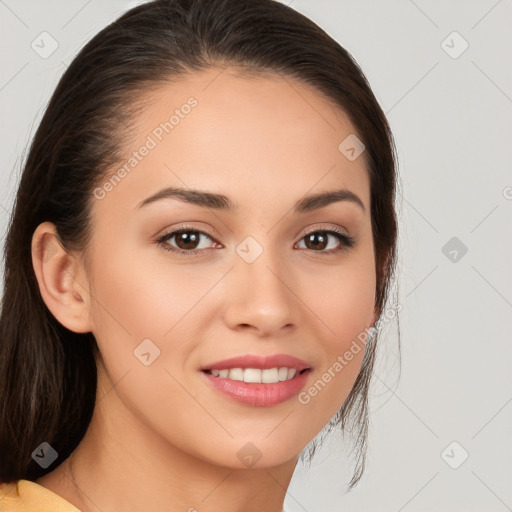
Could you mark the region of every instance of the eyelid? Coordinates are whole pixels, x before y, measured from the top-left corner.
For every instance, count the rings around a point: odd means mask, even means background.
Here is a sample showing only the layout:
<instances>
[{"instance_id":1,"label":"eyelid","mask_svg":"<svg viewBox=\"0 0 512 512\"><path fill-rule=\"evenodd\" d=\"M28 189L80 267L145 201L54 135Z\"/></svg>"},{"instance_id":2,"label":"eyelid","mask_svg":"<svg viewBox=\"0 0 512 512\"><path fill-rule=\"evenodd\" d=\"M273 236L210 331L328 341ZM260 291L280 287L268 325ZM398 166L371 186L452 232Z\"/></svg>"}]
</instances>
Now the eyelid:
<instances>
[{"instance_id":1,"label":"eyelid","mask_svg":"<svg viewBox=\"0 0 512 512\"><path fill-rule=\"evenodd\" d=\"M310 226L299 232L301 234L297 235L301 239L308 234L313 233L319 231L335 231L348 237L350 237L349 231L345 227L333 224L320 224L315 224Z\"/></svg>"},{"instance_id":2,"label":"eyelid","mask_svg":"<svg viewBox=\"0 0 512 512\"><path fill-rule=\"evenodd\" d=\"M200 228L196 226L191 225L188 223L180 223L182 224L175 225L169 228L165 229L158 235L153 239L157 240L169 236L172 234L176 234L176 232L187 231L192 231L200 233L207 236L211 239L219 243L217 239L221 236L214 228L208 226L207 231ZM211 231L211 235L208 231Z\"/></svg>"}]
</instances>

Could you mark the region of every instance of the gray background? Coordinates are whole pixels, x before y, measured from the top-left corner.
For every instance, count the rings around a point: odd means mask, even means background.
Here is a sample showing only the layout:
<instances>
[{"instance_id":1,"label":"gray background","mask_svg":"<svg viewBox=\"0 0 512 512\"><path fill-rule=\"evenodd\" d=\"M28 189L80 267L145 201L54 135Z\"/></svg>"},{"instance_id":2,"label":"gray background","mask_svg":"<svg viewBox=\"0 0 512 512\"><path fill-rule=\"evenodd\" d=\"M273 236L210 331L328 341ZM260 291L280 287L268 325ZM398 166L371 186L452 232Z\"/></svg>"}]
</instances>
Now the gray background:
<instances>
[{"instance_id":1,"label":"gray background","mask_svg":"<svg viewBox=\"0 0 512 512\"><path fill-rule=\"evenodd\" d=\"M310 17L353 54L365 73L390 122L397 142L402 186L398 205L400 221L400 319L402 351L400 376L395 322L388 322L374 381L368 466L362 481L354 491L344 494L351 468L342 439L334 435L317 455L311 468L297 467L285 504L290 511L326 512L335 511L512 511L512 360L511 356L512 260L511 212L512 208L512 2L508 0L451 1L401 0L372 1L328 0L286 0L294 8ZM59 77L84 43L125 10L141 2L121 0L80 0L56 1L0 0L1 29L0 104L1 111L0 230L4 236L24 153ZM45 30L58 42L57 50L44 59L30 45L39 42Z\"/></svg>"}]
</instances>

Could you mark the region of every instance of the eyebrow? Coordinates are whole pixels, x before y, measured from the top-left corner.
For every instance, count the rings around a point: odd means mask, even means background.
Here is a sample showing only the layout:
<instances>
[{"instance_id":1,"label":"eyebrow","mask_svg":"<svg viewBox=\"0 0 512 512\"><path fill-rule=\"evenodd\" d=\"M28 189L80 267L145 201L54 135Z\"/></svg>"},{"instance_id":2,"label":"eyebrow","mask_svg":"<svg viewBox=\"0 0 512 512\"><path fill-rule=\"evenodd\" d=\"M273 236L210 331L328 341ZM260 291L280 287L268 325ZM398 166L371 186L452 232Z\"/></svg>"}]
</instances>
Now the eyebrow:
<instances>
[{"instance_id":1,"label":"eyebrow","mask_svg":"<svg viewBox=\"0 0 512 512\"><path fill-rule=\"evenodd\" d=\"M177 199L192 204L217 210L232 212L236 211L237 207L227 196L220 194L206 192L198 190L168 187L161 190L140 202L136 208L139 208L163 199ZM319 193L302 198L295 203L294 207L295 213L305 213L323 208L333 203L343 201L351 202L357 205L365 212L365 207L361 199L355 194L347 189L340 189L327 192Z\"/></svg>"}]
</instances>

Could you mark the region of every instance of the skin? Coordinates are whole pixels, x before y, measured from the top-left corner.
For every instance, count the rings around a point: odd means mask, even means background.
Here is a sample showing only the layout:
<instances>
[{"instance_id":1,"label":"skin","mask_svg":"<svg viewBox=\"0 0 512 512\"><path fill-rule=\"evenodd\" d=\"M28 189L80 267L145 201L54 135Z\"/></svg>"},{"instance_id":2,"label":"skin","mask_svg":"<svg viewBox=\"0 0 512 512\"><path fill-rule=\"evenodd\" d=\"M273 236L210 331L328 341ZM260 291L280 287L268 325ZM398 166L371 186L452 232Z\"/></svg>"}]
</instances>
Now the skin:
<instances>
[{"instance_id":1,"label":"skin","mask_svg":"<svg viewBox=\"0 0 512 512\"><path fill-rule=\"evenodd\" d=\"M363 156L351 162L337 149L341 141L356 131L346 116L311 87L281 76L242 77L233 69L212 69L185 77L150 93L148 106L137 119L131 143L126 146L127 158L145 142L148 134L193 95L199 103L104 199L92 199L93 238L85 253L66 252L56 241L53 223L39 225L33 236L33 263L43 299L56 318L72 331L93 333L98 343L98 394L93 419L82 442L67 460L36 482L62 496L84 512L156 510L214 512L281 512L285 494L301 451L334 415L350 392L360 368L363 349L305 406L295 397L269 408L243 405L217 392L203 377L198 368L218 360L246 354L289 354L307 361L312 367L305 389L311 386L350 346L355 337L375 322L375 264L370 212L370 181ZM173 186L224 194L237 205L237 212L220 211L166 198L137 209L138 203L163 188ZM154 241L159 236L181 227L181 223L202 232L199 256L172 254ZM302 196L346 188L360 197L365 209L350 201L339 201L309 213L294 213L293 206ZM356 239L353 247L344 249L337 237L329 235L327 247L307 248L305 235L336 227ZM234 250L249 235L260 244L264 252L250 265ZM147 337L160 349L160 356L145 367L133 351ZM262 454L258 462L249 468L236 454L249 442ZM176 236L165 241L171 247L188 248Z\"/></svg>"}]
</instances>

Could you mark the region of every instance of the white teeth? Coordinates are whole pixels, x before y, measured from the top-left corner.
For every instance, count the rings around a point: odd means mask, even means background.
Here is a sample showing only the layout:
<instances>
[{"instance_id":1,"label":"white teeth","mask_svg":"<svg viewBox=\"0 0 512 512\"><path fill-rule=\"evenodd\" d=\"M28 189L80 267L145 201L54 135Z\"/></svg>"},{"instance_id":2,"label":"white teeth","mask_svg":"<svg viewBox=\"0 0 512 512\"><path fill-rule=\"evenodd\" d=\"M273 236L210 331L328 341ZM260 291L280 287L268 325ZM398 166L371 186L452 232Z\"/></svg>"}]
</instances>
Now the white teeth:
<instances>
[{"instance_id":1,"label":"white teeth","mask_svg":"<svg viewBox=\"0 0 512 512\"><path fill-rule=\"evenodd\" d=\"M297 373L296 369L284 367L267 369L248 368L244 369L240 368L224 369L211 369L211 375L221 378L228 378L233 380L242 381L249 383L276 383L292 379Z\"/></svg>"},{"instance_id":2,"label":"white teeth","mask_svg":"<svg viewBox=\"0 0 512 512\"><path fill-rule=\"evenodd\" d=\"M241 368L234 368L229 371L229 373L228 377L233 380L243 381L244 379L244 370Z\"/></svg>"},{"instance_id":3,"label":"white teeth","mask_svg":"<svg viewBox=\"0 0 512 512\"><path fill-rule=\"evenodd\" d=\"M279 368L278 375L279 381L283 381L287 380L288 376L288 368L284 367L280 367L282 368Z\"/></svg>"},{"instance_id":4,"label":"white teeth","mask_svg":"<svg viewBox=\"0 0 512 512\"><path fill-rule=\"evenodd\" d=\"M270 369L266 369L262 370L261 375L261 382L264 383L274 383L279 382L278 373L278 368L274 368Z\"/></svg>"},{"instance_id":5,"label":"white teeth","mask_svg":"<svg viewBox=\"0 0 512 512\"><path fill-rule=\"evenodd\" d=\"M250 368L246 368L244 371L244 381L250 383L261 383L261 376L262 370L258 369Z\"/></svg>"}]
</instances>

